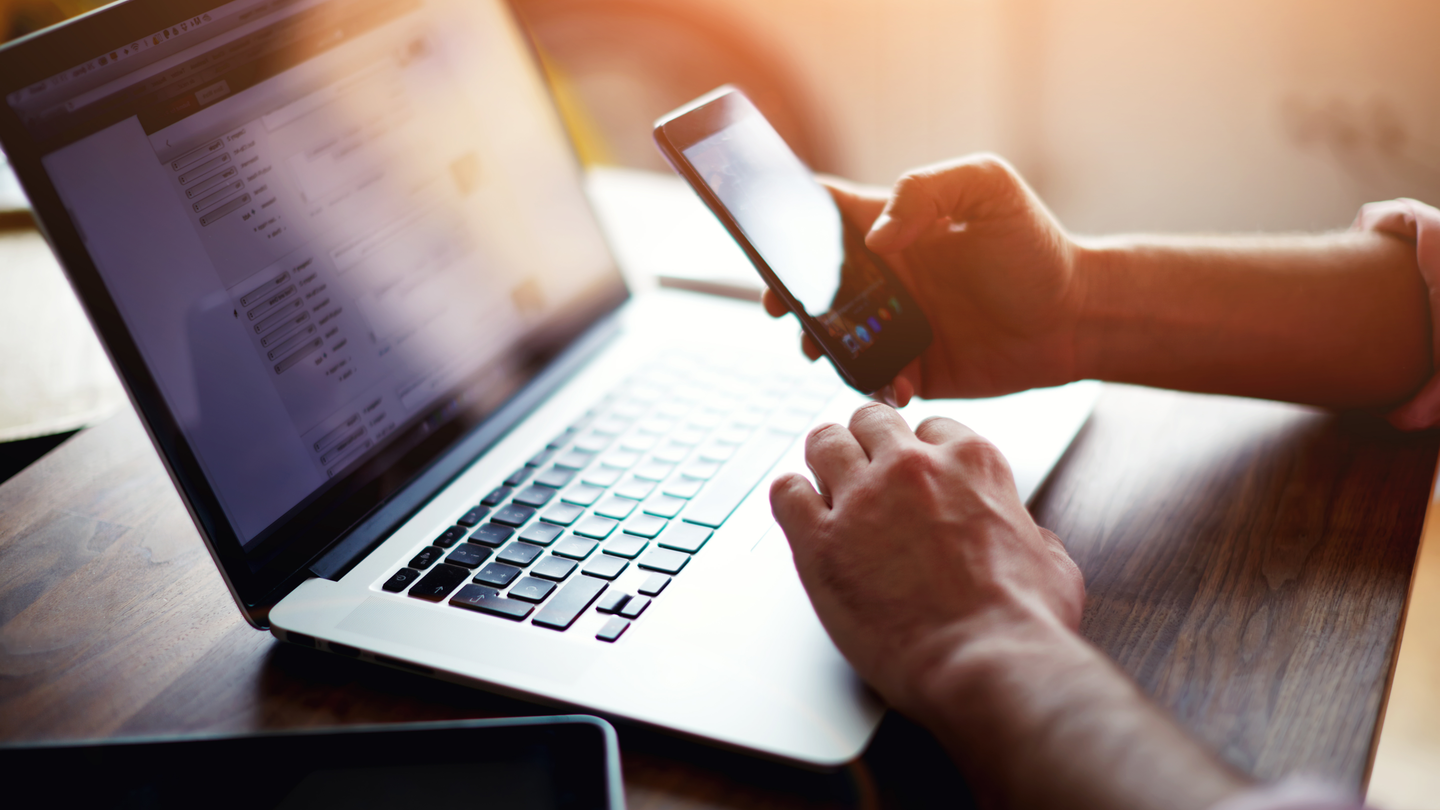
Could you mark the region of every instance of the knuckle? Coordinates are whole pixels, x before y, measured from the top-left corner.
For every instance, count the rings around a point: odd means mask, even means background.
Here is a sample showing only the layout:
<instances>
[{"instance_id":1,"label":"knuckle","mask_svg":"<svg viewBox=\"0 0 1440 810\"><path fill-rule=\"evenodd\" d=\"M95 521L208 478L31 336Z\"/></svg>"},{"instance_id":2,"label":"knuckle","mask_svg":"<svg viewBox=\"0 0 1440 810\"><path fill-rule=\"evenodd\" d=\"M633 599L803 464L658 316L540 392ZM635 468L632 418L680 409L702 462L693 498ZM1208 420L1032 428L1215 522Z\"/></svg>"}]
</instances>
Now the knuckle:
<instances>
[{"instance_id":1,"label":"knuckle","mask_svg":"<svg viewBox=\"0 0 1440 810\"><path fill-rule=\"evenodd\" d=\"M882 420L888 418L888 413L891 409L882 403L876 402L869 402L857 408L853 414L851 421L852 425L864 422L870 422L876 420Z\"/></svg>"},{"instance_id":2,"label":"knuckle","mask_svg":"<svg viewBox=\"0 0 1440 810\"><path fill-rule=\"evenodd\" d=\"M842 431L847 432L846 428L834 423L826 423L813 428L807 436L806 441L807 450L839 439Z\"/></svg>"},{"instance_id":3,"label":"knuckle","mask_svg":"<svg viewBox=\"0 0 1440 810\"><path fill-rule=\"evenodd\" d=\"M1011 473L1008 461L994 444L979 436L971 436L956 442L954 449L955 455L962 465L986 475L1010 477Z\"/></svg>"}]
</instances>

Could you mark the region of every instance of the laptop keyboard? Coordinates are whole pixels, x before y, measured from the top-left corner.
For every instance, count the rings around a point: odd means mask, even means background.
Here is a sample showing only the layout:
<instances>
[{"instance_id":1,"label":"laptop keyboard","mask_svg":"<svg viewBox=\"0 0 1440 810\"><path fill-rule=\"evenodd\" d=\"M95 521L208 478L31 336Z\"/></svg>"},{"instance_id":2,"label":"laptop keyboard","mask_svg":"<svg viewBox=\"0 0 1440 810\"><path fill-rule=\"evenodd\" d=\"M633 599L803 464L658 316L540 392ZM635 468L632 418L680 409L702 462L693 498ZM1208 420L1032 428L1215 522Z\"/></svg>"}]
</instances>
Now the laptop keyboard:
<instances>
[{"instance_id":1,"label":"laptop keyboard","mask_svg":"<svg viewBox=\"0 0 1440 810\"><path fill-rule=\"evenodd\" d=\"M610 616L595 638L614 643L661 595L814 419L839 386L832 376L745 368L731 358L676 355L651 365L601 398L585 415L533 454L528 462L486 493L380 585L383 590L504 619L565 632L590 608ZM612 586L624 574L634 593Z\"/></svg>"}]
</instances>

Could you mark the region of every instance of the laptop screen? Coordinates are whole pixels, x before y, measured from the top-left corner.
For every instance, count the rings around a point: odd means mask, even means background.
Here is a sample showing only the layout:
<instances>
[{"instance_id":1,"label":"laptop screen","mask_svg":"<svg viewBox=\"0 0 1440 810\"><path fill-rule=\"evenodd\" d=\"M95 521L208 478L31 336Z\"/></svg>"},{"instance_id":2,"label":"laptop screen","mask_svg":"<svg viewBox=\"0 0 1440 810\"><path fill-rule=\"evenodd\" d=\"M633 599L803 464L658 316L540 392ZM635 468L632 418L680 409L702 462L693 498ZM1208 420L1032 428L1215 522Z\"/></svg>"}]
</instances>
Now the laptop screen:
<instances>
[{"instance_id":1,"label":"laptop screen","mask_svg":"<svg viewBox=\"0 0 1440 810\"><path fill-rule=\"evenodd\" d=\"M500 4L462 0L239 0L199 11L148 33L133 32L77 65L6 95L136 348L238 543L258 567L306 509L361 515L503 404L573 337L625 294L579 184L576 164L524 40Z\"/></svg>"}]
</instances>

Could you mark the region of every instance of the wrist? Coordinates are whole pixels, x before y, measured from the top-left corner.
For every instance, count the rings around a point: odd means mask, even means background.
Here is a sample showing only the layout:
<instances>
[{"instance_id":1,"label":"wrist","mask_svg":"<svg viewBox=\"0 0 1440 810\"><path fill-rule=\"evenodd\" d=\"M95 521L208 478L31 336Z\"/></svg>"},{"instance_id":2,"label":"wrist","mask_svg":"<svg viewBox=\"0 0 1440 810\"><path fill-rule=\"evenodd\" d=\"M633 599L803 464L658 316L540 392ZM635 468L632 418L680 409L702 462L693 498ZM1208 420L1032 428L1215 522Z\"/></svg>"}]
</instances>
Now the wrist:
<instances>
[{"instance_id":1,"label":"wrist","mask_svg":"<svg viewBox=\"0 0 1440 810\"><path fill-rule=\"evenodd\" d=\"M1112 342L1118 330L1117 325L1125 320L1121 305L1127 287L1120 280L1124 273L1124 247L1114 240L1106 239L1076 240L1074 255L1074 279L1079 291L1074 339L1077 379L1114 379Z\"/></svg>"},{"instance_id":2,"label":"wrist","mask_svg":"<svg viewBox=\"0 0 1440 810\"><path fill-rule=\"evenodd\" d=\"M933 631L912 653L904 667L912 676L897 708L928 725L939 735L941 729L931 724L930 717L940 726L950 726L949 715L957 705L969 704L973 698L982 700L1016 671L1048 657L1053 658L1056 651L1073 642L1083 643L1074 633L1053 617L1014 604L982 611Z\"/></svg>"},{"instance_id":3,"label":"wrist","mask_svg":"<svg viewBox=\"0 0 1440 810\"><path fill-rule=\"evenodd\" d=\"M911 705L896 707L931 730L957 761L981 804L1045 807L1117 807L1204 810L1246 788L1248 780L1229 769L1157 710L1109 660L1072 630L1040 613L1023 617L1011 616L983 627L953 628L950 644L915 683Z\"/></svg>"}]
</instances>

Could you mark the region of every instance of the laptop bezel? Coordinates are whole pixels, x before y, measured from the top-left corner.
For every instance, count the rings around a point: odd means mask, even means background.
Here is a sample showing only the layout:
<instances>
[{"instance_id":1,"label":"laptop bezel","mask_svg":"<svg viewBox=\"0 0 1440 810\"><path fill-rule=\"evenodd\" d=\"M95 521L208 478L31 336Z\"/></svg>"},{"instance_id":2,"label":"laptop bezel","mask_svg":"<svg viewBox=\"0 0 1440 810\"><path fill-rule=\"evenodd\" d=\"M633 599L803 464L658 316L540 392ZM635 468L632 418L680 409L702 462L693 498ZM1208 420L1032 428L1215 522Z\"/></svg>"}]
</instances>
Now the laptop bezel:
<instances>
[{"instance_id":1,"label":"laptop bezel","mask_svg":"<svg viewBox=\"0 0 1440 810\"><path fill-rule=\"evenodd\" d=\"M269 609L304 580L316 575L337 578L413 514L468 465L527 416L532 407L567 379L616 329L613 313L631 296L610 250L609 271L581 305L566 314L577 327L551 362L480 421L469 426L443 450L363 511L346 517L344 528L310 539L254 570L180 425L174 417L84 243L80 233L41 162L45 153L8 103L0 102L0 141L33 210L37 225L51 246L181 498L243 615L254 627L267 627ZM185 18L197 16L225 4L229 0L183 0L164 4L124 0L0 46L0 98ZM543 77L533 41L519 21L509 0L496 0L525 42L536 77ZM580 161L568 139L577 190L583 190ZM547 93L556 122L562 120Z\"/></svg>"}]
</instances>

